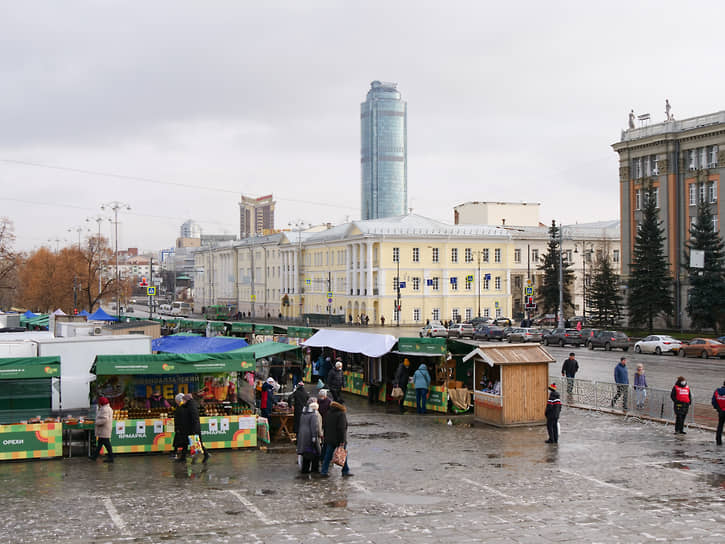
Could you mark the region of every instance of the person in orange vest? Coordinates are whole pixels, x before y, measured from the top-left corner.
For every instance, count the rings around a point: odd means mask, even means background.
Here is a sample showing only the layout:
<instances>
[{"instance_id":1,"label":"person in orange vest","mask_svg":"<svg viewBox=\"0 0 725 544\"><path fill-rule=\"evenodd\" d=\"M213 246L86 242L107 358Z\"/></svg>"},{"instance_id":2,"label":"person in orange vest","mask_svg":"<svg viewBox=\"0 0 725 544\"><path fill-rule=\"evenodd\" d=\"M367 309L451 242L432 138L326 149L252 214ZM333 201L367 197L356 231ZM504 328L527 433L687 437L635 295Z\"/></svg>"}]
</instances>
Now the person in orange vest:
<instances>
[{"instance_id":1,"label":"person in orange vest","mask_svg":"<svg viewBox=\"0 0 725 544\"><path fill-rule=\"evenodd\" d=\"M722 387L715 390L712 399L712 405L717 410L719 419L716 434L716 445L722 445L722 434L725 423L725 381Z\"/></svg>"},{"instance_id":2,"label":"person in orange vest","mask_svg":"<svg viewBox=\"0 0 725 544\"><path fill-rule=\"evenodd\" d=\"M691 391L684 377L679 376L671 392L671 398L674 403L674 411L676 416L675 427L675 434L687 434L684 430L684 425L685 419L692 401Z\"/></svg>"}]
</instances>

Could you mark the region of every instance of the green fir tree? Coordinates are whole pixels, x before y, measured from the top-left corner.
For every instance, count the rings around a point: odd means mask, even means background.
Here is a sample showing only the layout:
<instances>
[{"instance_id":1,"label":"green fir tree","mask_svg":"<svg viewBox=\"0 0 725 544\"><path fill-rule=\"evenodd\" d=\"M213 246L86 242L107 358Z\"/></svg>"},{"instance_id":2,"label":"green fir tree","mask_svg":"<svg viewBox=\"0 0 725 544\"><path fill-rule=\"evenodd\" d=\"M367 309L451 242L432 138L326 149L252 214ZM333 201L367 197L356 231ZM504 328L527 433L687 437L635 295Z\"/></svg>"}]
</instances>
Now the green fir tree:
<instances>
[{"instance_id":1,"label":"green fir tree","mask_svg":"<svg viewBox=\"0 0 725 544\"><path fill-rule=\"evenodd\" d=\"M537 269L543 271L543 281L538 290L537 302L542 313L558 314L559 302L559 253L560 249L559 240L559 228L554 220L549 230L549 240L546 254L542 256L543 262ZM573 278L573 274L570 263L564 258L562 262L563 284L563 308L564 314L570 309L574 309L570 288Z\"/></svg>"},{"instance_id":2,"label":"green fir tree","mask_svg":"<svg viewBox=\"0 0 725 544\"><path fill-rule=\"evenodd\" d=\"M596 324L605 327L613 327L617 326L621 316L621 298L619 284L619 275L614 272L608 256L599 259L595 267L591 286L587 292L587 298L586 302L589 309L589 317Z\"/></svg>"},{"instance_id":3,"label":"green fir tree","mask_svg":"<svg viewBox=\"0 0 725 544\"><path fill-rule=\"evenodd\" d=\"M628 307L630 324L634 326L646 325L649 331L653 332L655 318L660 315L671 317L673 310L673 299L671 291L672 281L669 269L669 263L664 252L664 232L658 214L658 205L654 189L650 184L645 191L643 216L635 240L628 284Z\"/></svg>"},{"instance_id":4,"label":"green fir tree","mask_svg":"<svg viewBox=\"0 0 725 544\"><path fill-rule=\"evenodd\" d=\"M686 243L685 258L683 266L687 271L690 287L686 310L691 319L693 328L704 329L714 329L717 333L723 320L725 308L725 284L724 243L718 232L714 230L713 217L710 207L706 202L701 200L698 205L697 216L694 224L690 226L690 238ZM704 268L693 268L689 266L691 250L704 250Z\"/></svg>"}]
</instances>

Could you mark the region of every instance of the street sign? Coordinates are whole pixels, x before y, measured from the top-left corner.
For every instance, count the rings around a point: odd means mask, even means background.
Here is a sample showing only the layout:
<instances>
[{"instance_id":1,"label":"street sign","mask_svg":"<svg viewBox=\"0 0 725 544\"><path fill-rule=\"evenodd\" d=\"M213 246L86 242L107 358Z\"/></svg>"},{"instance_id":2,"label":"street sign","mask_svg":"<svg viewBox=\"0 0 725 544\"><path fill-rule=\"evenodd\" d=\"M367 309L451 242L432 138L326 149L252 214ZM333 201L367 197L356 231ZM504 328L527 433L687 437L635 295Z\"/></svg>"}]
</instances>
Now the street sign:
<instances>
[{"instance_id":1,"label":"street sign","mask_svg":"<svg viewBox=\"0 0 725 544\"><path fill-rule=\"evenodd\" d=\"M498 310L499 306L499 302L497 301L495 301L495 308L497 308Z\"/></svg>"},{"instance_id":2,"label":"street sign","mask_svg":"<svg viewBox=\"0 0 725 544\"><path fill-rule=\"evenodd\" d=\"M531 286L532 284L532 280L528 279L527 280L527 286Z\"/></svg>"},{"instance_id":3,"label":"street sign","mask_svg":"<svg viewBox=\"0 0 725 544\"><path fill-rule=\"evenodd\" d=\"M451 277L450 279L450 283L453 284L457 284L457 277Z\"/></svg>"},{"instance_id":4,"label":"street sign","mask_svg":"<svg viewBox=\"0 0 725 544\"><path fill-rule=\"evenodd\" d=\"M311 279L307 278L305 281L306 285L311 285Z\"/></svg>"},{"instance_id":5,"label":"street sign","mask_svg":"<svg viewBox=\"0 0 725 544\"><path fill-rule=\"evenodd\" d=\"M251 301L255 301L256 299L256 295L252 294L250 298L251 298Z\"/></svg>"},{"instance_id":6,"label":"street sign","mask_svg":"<svg viewBox=\"0 0 725 544\"><path fill-rule=\"evenodd\" d=\"M529 296L533 295L533 288L531 287L526 287L525 290L525 295Z\"/></svg>"},{"instance_id":7,"label":"street sign","mask_svg":"<svg viewBox=\"0 0 725 544\"><path fill-rule=\"evenodd\" d=\"M473 282L474 280L474 276L471 274L466 276L466 281L469 282Z\"/></svg>"},{"instance_id":8,"label":"street sign","mask_svg":"<svg viewBox=\"0 0 725 544\"><path fill-rule=\"evenodd\" d=\"M406 282L404 281L400 281L399 283L399 287L400 289L404 289L406 286Z\"/></svg>"},{"instance_id":9,"label":"street sign","mask_svg":"<svg viewBox=\"0 0 725 544\"><path fill-rule=\"evenodd\" d=\"M328 303L332 303L333 301L334 300L330 297L328 297Z\"/></svg>"},{"instance_id":10,"label":"street sign","mask_svg":"<svg viewBox=\"0 0 725 544\"><path fill-rule=\"evenodd\" d=\"M490 281L491 277L491 275L492 274L488 273L484 275L484 279L488 281Z\"/></svg>"},{"instance_id":11,"label":"street sign","mask_svg":"<svg viewBox=\"0 0 725 544\"><path fill-rule=\"evenodd\" d=\"M156 287L154 286L147 286L146 288L147 294L147 296L156 296Z\"/></svg>"},{"instance_id":12,"label":"street sign","mask_svg":"<svg viewBox=\"0 0 725 544\"><path fill-rule=\"evenodd\" d=\"M333 292L327 292L327 297L328 299L332 299L333 297ZM329 300L330 302L332 301L330 300Z\"/></svg>"}]
</instances>

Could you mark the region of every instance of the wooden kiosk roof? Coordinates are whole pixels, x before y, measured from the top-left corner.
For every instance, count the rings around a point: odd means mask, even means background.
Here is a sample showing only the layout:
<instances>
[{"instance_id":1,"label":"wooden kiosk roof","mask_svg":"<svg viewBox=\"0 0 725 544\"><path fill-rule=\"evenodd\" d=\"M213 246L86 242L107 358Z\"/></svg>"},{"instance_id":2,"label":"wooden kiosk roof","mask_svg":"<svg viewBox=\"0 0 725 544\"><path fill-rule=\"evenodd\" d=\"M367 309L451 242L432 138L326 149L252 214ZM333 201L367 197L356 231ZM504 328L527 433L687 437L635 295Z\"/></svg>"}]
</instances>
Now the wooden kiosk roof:
<instances>
[{"instance_id":1,"label":"wooden kiosk roof","mask_svg":"<svg viewBox=\"0 0 725 544\"><path fill-rule=\"evenodd\" d=\"M537 344L499 344L495 345L473 342L461 341L461 343L470 344L471 350L468 354L463 357L463 361L467 361L476 356L491 366L498 365L510 365L540 363L550 363L556 361L543 347Z\"/></svg>"}]
</instances>

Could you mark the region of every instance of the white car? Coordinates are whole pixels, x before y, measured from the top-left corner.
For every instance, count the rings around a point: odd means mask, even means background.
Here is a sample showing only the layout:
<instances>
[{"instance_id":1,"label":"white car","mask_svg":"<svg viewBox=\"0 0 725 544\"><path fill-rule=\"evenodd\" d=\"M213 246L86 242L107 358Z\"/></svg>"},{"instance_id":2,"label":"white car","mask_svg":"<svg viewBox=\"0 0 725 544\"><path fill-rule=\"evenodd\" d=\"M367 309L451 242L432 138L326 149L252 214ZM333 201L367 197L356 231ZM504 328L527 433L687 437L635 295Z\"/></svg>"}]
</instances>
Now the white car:
<instances>
[{"instance_id":1,"label":"white car","mask_svg":"<svg viewBox=\"0 0 725 544\"><path fill-rule=\"evenodd\" d=\"M419 337L448 337L448 332L446 328L439 322L432 322L419 330Z\"/></svg>"},{"instance_id":2,"label":"white car","mask_svg":"<svg viewBox=\"0 0 725 544\"><path fill-rule=\"evenodd\" d=\"M669 336L663 335L650 335L635 343L634 350L637 353L654 353L658 355L665 353L672 353L676 354L680 349L682 342Z\"/></svg>"}]
</instances>

